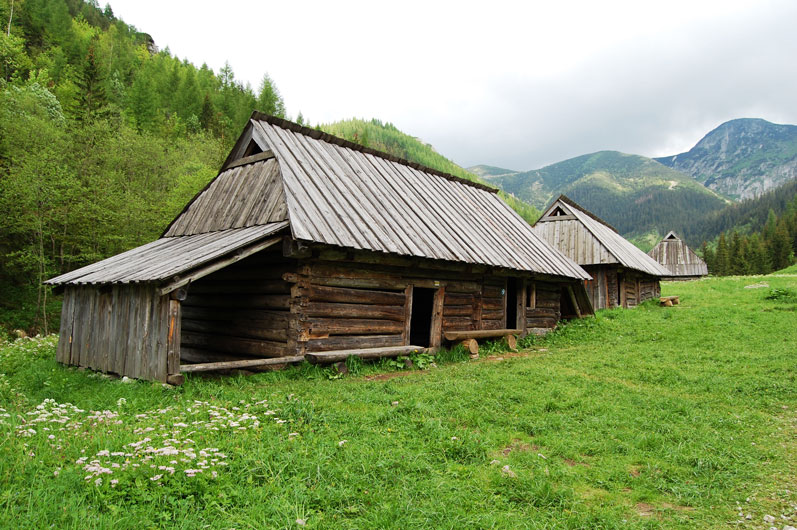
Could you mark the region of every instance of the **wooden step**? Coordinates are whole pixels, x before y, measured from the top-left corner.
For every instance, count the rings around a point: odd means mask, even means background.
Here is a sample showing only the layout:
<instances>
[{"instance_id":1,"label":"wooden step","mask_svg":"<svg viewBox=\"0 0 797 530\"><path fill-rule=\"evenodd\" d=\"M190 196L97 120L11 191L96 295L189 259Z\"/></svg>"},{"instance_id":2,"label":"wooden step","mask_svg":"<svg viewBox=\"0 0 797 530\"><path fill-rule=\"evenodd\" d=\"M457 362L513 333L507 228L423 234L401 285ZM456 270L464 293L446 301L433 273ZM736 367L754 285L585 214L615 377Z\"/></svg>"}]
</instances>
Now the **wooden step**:
<instances>
[{"instance_id":1,"label":"wooden step","mask_svg":"<svg viewBox=\"0 0 797 530\"><path fill-rule=\"evenodd\" d=\"M402 356L417 352L427 351L425 347L409 345L407 346L396 346L373 348L354 349L317 352L309 352L304 356L309 362L317 364L345 361L348 357L353 356L359 357L362 359L372 359Z\"/></svg>"}]
</instances>

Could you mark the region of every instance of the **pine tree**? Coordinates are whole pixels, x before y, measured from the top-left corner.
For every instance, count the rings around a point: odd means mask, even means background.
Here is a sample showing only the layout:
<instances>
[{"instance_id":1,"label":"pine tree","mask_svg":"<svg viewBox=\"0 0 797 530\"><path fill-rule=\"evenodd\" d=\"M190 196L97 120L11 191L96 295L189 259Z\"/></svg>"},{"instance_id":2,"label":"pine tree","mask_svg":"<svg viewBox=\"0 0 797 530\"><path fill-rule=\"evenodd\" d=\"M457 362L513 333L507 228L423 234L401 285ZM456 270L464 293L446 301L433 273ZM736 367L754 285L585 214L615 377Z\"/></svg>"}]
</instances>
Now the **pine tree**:
<instances>
[{"instance_id":1,"label":"pine tree","mask_svg":"<svg viewBox=\"0 0 797 530\"><path fill-rule=\"evenodd\" d=\"M260 87L257 102L258 110L265 113L280 117L284 117L285 113L284 103L280 94L276 86L268 74L264 74Z\"/></svg>"},{"instance_id":2,"label":"pine tree","mask_svg":"<svg viewBox=\"0 0 797 530\"><path fill-rule=\"evenodd\" d=\"M89 47L86 60L83 66L83 70L79 76L77 82L79 90L75 112L75 117L80 121L88 122L100 116L107 105L107 100L104 85L104 79L99 65L95 55L95 44L93 41Z\"/></svg>"},{"instance_id":3,"label":"pine tree","mask_svg":"<svg viewBox=\"0 0 797 530\"><path fill-rule=\"evenodd\" d=\"M743 261L743 257L741 254L741 237L737 231L734 231L731 240L728 253L729 267L729 274L738 275L743 274L744 266Z\"/></svg>"},{"instance_id":4,"label":"pine tree","mask_svg":"<svg viewBox=\"0 0 797 530\"><path fill-rule=\"evenodd\" d=\"M199 118L201 127L205 130L214 134L216 133L218 124L216 117L216 111L208 94L206 92L203 102Z\"/></svg>"},{"instance_id":5,"label":"pine tree","mask_svg":"<svg viewBox=\"0 0 797 530\"><path fill-rule=\"evenodd\" d=\"M721 233L719 239L717 246L715 258L715 274L719 276L725 276L730 274L729 261L729 253L725 235L725 233Z\"/></svg>"},{"instance_id":6,"label":"pine tree","mask_svg":"<svg viewBox=\"0 0 797 530\"><path fill-rule=\"evenodd\" d=\"M704 240L701 246L701 251L702 257L705 262L710 273L715 273L715 265L714 254L708 245Z\"/></svg>"},{"instance_id":7,"label":"pine tree","mask_svg":"<svg viewBox=\"0 0 797 530\"><path fill-rule=\"evenodd\" d=\"M773 235L769 243L769 254L773 269L776 271L791 265L794 259L794 255L785 219L781 219L777 224Z\"/></svg>"},{"instance_id":8,"label":"pine tree","mask_svg":"<svg viewBox=\"0 0 797 530\"><path fill-rule=\"evenodd\" d=\"M759 234L753 234L750 238L748 243L749 253L749 260L751 268L751 272L754 274L766 274L771 272L767 251Z\"/></svg>"}]
</instances>

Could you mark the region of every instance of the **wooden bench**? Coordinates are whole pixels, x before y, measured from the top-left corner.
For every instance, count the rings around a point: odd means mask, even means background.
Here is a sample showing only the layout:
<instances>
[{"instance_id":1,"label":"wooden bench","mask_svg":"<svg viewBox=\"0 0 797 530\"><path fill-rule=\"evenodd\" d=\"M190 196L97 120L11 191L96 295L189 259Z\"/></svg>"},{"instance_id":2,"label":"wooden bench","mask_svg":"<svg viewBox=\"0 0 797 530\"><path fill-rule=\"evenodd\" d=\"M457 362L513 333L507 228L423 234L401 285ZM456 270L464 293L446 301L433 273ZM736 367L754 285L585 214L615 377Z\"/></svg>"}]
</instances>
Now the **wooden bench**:
<instances>
[{"instance_id":1,"label":"wooden bench","mask_svg":"<svg viewBox=\"0 0 797 530\"><path fill-rule=\"evenodd\" d=\"M494 330L453 331L444 332L444 337L447 341L458 342L464 347L473 355L478 355L478 339L504 337L510 349L515 349L517 344L517 335L521 334L523 330L517 329L498 329Z\"/></svg>"},{"instance_id":2,"label":"wooden bench","mask_svg":"<svg viewBox=\"0 0 797 530\"><path fill-rule=\"evenodd\" d=\"M674 305L678 305L680 303L679 300L679 296L667 296L663 297L660 297L660 305L663 306L670 307Z\"/></svg>"}]
</instances>

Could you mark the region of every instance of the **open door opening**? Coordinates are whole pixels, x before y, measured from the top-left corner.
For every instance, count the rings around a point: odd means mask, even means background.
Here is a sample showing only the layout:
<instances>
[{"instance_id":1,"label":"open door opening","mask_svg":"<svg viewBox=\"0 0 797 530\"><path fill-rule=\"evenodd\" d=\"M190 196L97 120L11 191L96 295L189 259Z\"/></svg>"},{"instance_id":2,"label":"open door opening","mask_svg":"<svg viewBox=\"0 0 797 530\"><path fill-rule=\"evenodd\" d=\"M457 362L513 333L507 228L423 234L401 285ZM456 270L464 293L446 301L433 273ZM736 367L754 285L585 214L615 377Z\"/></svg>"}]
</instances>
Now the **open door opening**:
<instances>
[{"instance_id":1,"label":"open door opening","mask_svg":"<svg viewBox=\"0 0 797 530\"><path fill-rule=\"evenodd\" d=\"M410 323L410 344L416 346L425 347L429 347L431 334L435 289L414 287L413 290Z\"/></svg>"},{"instance_id":2,"label":"open door opening","mask_svg":"<svg viewBox=\"0 0 797 530\"><path fill-rule=\"evenodd\" d=\"M518 309L518 280L515 278L507 278L506 297L506 328L511 329L516 329L519 327L517 322L518 318L517 307Z\"/></svg>"}]
</instances>

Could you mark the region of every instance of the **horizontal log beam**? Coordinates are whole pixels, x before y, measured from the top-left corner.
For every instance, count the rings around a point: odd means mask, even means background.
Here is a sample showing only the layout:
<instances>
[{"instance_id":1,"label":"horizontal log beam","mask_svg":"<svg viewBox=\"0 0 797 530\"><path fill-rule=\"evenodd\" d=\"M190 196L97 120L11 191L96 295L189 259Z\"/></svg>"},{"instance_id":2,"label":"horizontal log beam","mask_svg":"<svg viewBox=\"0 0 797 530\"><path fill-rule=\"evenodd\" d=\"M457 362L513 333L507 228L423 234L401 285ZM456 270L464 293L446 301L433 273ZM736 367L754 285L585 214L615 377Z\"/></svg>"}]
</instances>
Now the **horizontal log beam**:
<instances>
[{"instance_id":1,"label":"horizontal log beam","mask_svg":"<svg viewBox=\"0 0 797 530\"><path fill-rule=\"evenodd\" d=\"M372 359L390 357L395 357L427 350L424 347L408 345L410 346L400 346L376 348L355 349L307 353L306 357L309 362L318 364L344 361L351 356L355 356L364 359Z\"/></svg>"},{"instance_id":2,"label":"horizontal log beam","mask_svg":"<svg viewBox=\"0 0 797 530\"><path fill-rule=\"evenodd\" d=\"M304 356L290 356L285 357L258 359L251 359L243 360L179 365L182 373L222 370L247 368L300 362L304 360Z\"/></svg>"},{"instance_id":3,"label":"horizontal log beam","mask_svg":"<svg viewBox=\"0 0 797 530\"><path fill-rule=\"evenodd\" d=\"M510 335L518 335L523 331L519 329L496 329L494 330L484 330L462 331L448 331L444 333L444 336L447 341L461 341L467 339L473 339L499 337Z\"/></svg>"},{"instance_id":4,"label":"horizontal log beam","mask_svg":"<svg viewBox=\"0 0 797 530\"><path fill-rule=\"evenodd\" d=\"M404 307L399 305L389 306L366 304L330 303L318 302L312 302L303 307L304 314L309 317L355 318L384 319L402 321L404 317Z\"/></svg>"}]
</instances>

